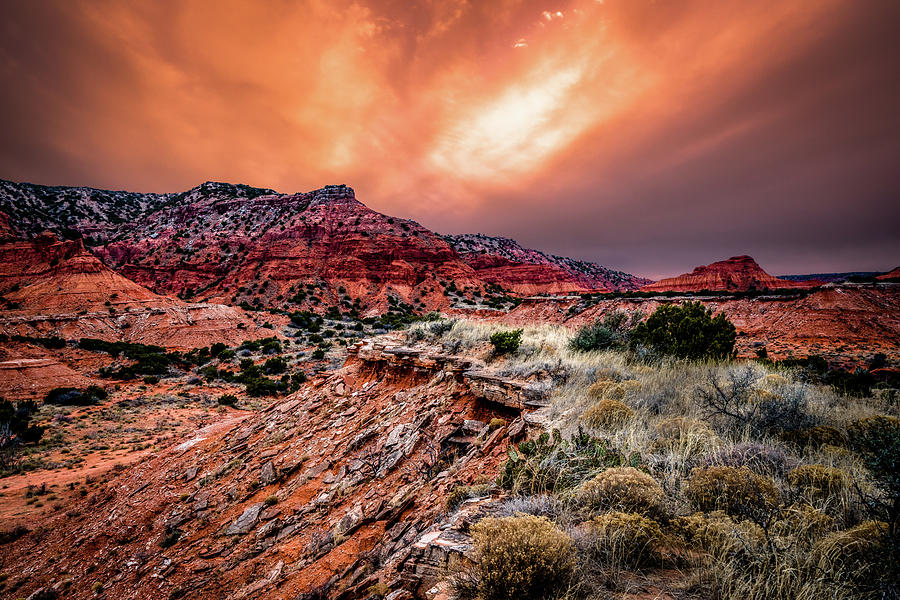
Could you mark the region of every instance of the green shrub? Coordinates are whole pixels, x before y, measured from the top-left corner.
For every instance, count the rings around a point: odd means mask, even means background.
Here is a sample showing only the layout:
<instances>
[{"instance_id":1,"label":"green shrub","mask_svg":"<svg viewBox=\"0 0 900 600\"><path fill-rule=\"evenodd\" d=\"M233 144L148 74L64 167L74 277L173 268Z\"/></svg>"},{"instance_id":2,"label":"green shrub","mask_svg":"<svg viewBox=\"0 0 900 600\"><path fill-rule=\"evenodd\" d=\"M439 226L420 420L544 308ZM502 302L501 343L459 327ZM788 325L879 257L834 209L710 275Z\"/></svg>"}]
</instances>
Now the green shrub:
<instances>
[{"instance_id":1,"label":"green shrub","mask_svg":"<svg viewBox=\"0 0 900 600\"><path fill-rule=\"evenodd\" d=\"M777 505L781 495L770 479L756 474L745 467L741 468L722 466L712 466L693 470L687 484L686 496L696 508L705 512L720 510L733 517L751 518L770 510Z\"/></svg>"},{"instance_id":2,"label":"green shrub","mask_svg":"<svg viewBox=\"0 0 900 600\"><path fill-rule=\"evenodd\" d=\"M284 358L280 357L267 359L262 368L263 372L269 375L284 373L287 368L287 363Z\"/></svg>"},{"instance_id":3,"label":"green shrub","mask_svg":"<svg viewBox=\"0 0 900 600\"><path fill-rule=\"evenodd\" d=\"M501 518L486 518L471 527L475 550L478 594L484 600L506 600L510 598L525 600L537 600L547 598L566 583L575 565L574 543L570 537L545 518L528 515Z\"/></svg>"},{"instance_id":4,"label":"green shrub","mask_svg":"<svg viewBox=\"0 0 900 600\"><path fill-rule=\"evenodd\" d=\"M633 348L644 347L657 353L692 360L715 359L725 359L733 356L736 337L736 328L722 313L713 318L711 310L706 308L699 302L688 302L681 305L663 304L645 321L639 324L632 330L630 344Z\"/></svg>"},{"instance_id":5,"label":"green shrub","mask_svg":"<svg viewBox=\"0 0 900 600\"><path fill-rule=\"evenodd\" d=\"M515 353L519 348L523 331L521 328L516 330L500 331L493 333L490 337L490 341L496 354L501 355Z\"/></svg>"},{"instance_id":6,"label":"green shrub","mask_svg":"<svg viewBox=\"0 0 900 600\"><path fill-rule=\"evenodd\" d=\"M35 401L21 401L15 404L7 400L0 398L0 452L5 453L22 444L37 442L45 431L43 427L30 424L34 414L38 410ZM4 463L8 462L9 457L0 455L0 465L5 467Z\"/></svg>"},{"instance_id":7,"label":"green shrub","mask_svg":"<svg viewBox=\"0 0 900 600\"><path fill-rule=\"evenodd\" d=\"M628 346L631 330L635 322L641 318L639 314L630 315L626 312L617 310L607 313L602 319L579 329L574 337L570 340L569 345L572 350L584 352L594 351L623 349Z\"/></svg>"},{"instance_id":8,"label":"green shrub","mask_svg":"<svg viewBox=\"0 0 900 600\"><path fill-rule=\"evenodd\" d=\"M84 406L96 404L101 400L105 400L108 396L106 390L99 386L92 385L82 391L71 387L63 387L55 388L48 392L44 400L45 404L65 405Z\"/></svg>"},{"instance_id":9,"label":"green shrub","mask_svg":"<svg viewBox=\"0 0 900 600\"><path fill-rule=\"evenodd\" d=\"M280 382L264 377L253 377L244 380L245 388L247 394L254 397L268 396L272 396L276 395L282 391L283 387Z\"/></svg>"},{"instance_id":10,"label":"green shrub","mask_svg":"<svg viewBox=\"0 0 900 600\"><path fill-rule=\"evenodd\" d=\"M219 405L226 406L234 406L238 403L238 398L232 394L223 394L218 397L217 401Z\"/></svg>"},{"instance_id":11,"label":"green shrub","mask_svg":"<svg viewBox=\"0 0 900 600\"><path fill-rule=\"evenodd\" d=\"M663 509L664 491L653 477L632 467L618 467L608 469L580 486L576 495L580 502L595 509L608 510L620 510L625 512L653 516L662 515Z\"/></svg>"}]
</instances>

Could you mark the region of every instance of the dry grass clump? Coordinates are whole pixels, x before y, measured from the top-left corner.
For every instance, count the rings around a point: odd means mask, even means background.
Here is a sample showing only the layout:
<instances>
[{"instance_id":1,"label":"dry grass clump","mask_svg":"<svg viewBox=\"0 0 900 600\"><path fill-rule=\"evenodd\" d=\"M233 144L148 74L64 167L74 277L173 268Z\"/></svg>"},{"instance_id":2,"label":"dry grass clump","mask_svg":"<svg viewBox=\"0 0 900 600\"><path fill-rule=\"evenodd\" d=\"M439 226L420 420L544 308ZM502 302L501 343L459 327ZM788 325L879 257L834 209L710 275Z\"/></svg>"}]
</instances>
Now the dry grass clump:
<instances>
[{"instance_id":1,"label":"dry grass clump","mask_svg":"<svg viewBox=\"0 0 900 600\"><path fill-rule=\"evenodd\" d=\"M756 442L743 442L734 445L722 448L702 458L698 466L713 466L746 467L757 474L775 477L781 477L797 464L797 459L791 457L780 448L767 444Z\"/></svg>"},{"instance_id":2,"label":"dry grass clump","mask_svg":"<svg viewBox=\"0 0 900 600\"><path fill-rule=\"evenodd\" d=\"M589 386L587 392L588 397L594 399L600 399L607 398L607 391L620 385L616 380L604 378L596 381ZM624 397L624 388L620 387L619 388L622 392L621 397Z\"/></svg>"},{"instance_id":3,"label":"dry grass clump","mask_svg":"<svg viewBox=\"0 0 900 600\"><path fill-rule=\"evenodd\" d=\"M621 426L628 422L634 415L634 411L628 406L619 400L603 399L598 402L586 410L582 417L582 421L591 428L612 430Z\"/></svg>"},{"instance_id":4,"label":"dry grass clump","mask_svg":"<svg viewBox=\"0 0 900 600\"><path fill-rule=\"evenodd\" d=\"M475 562L474 571L469 578L457 576L452 581L460 598L479 598L485 600L504 600L508 598L520 598L525 600L546 598L566 583L575 565L575 550L573 540L546 518L528 515L483 519L471 528L475 549Z\"/></svg>"},{"instance_id":5,"label":"dry grass clump","mask_svg":"<svg viewBox=\"0 0 900 600\"><path fill-rule=\"evenodd\" d=\"M885 577L897 572L896 556L892 557L884 542L886 527L885 523L867 521L851 529L835 532L823 538L815 544L809 557L809 568L822 575L815 583L815 587L827 592L829 597L886 598L895 598L898 591L898 581L886 581Z\"/></svg>"},{"instance_id":6,"label":"dry grass clump","mask_svg":"<svg viewBox=\"0 0 900 600\"><path fill-rule=\"evenodd\" d=\"M632 467L618 467L608 469L590 480L584 482L576 492L576 496L580 503L590 507L605 510L618 510L650 516L658 516L662 514L665 494L662 488L653 477Z\"/></svg>"},{"instance_id":7,"label":"dry grass clump","mask_svg":"<svg viewBox=\"0 0 900 600\"><path fill-rule=\"evenodd\" d=\"M660 526L656 521L639 514L615 511L604 514L594 519L589 525L593 540L593 552L605 563L620 564L633 567L642 567L659 563L661 551L664 542L664 536Z\"/></svg>"},{"instance_id":8,"label":"dry grass clump","mask_svg":"<svg viewBox=\"0 0 900 600\"><path fill-rule=\"evenodd\" d=\"M820 448L824 446L839 447L845 446L847 442L846 438L842 432L834 427L826 425L816 425L818 426L795 430L782 432L780 436L784 441L795 445L801 448Z\"/></svg>"},{"instance_id":9,"label":"dry grass clump","mask_svg":"<svg viewBox=\"0 0 900 600\"><path fill-rule=\"evenodd\" d=\"M700 420L686 417L679 416L664 419L656 424L650 450L656 453L668 453L678 456L683 461L713 451L721 445L721 440L707 423Z\"/></svg>"},{"instance_id":10,"label":"dry grass clump","mask_svg":"<svg viewBox=\"0 0 900 600\"><path fill-rule=\"evenodd\" d=\"M780 497L779 491L771 480L756 474L745 467L740 468L721 466L693 469L685 493L690 502L698 509L705 512L721 510L731 516L746 516L752 512L769 510L778 504Z\"/></svg>"},{"instance_id":11,"label":"dry grass clump","mask_svg":"<svg viewBox=\"0 0 900 600\"><path fill-rule=\"evenodd\" d=\"M756 525L748 521L736 521L722 511L715 511L708 513L699 512L692 515L679 517L673 520L671 524L671 531L691 548L701 550L713 556L734 555L745 553L752 547L763 543L764 539L763 531Z\"/></svg>"},{"instance_id":12,"label":"dry grass clump","mask_svg":"<svg viewBox=\"0 0 900 600\"><path fill-rule=\"evenodd\" d=\"M825 500L833 496L839 495L849 484L849 477L843 470L833 467L809 464L797 467L790 471L787 477L791 485L799 489L804 496L817 500Z\"/></svg>"},{"instance_id":13,"label":"dry grass clump","mask_svg":"<svg viewBox=\"0 0 900 600\"><path fill-rule=\"evenodd\" d=\"M835 526L835 520L823 511L805 503L798 503L786 508L781 514L779 519L776 523L775 532L782 537L792 537L798 541L808 544L812 541L833 530Z\"/></svg>"}]
</instances>

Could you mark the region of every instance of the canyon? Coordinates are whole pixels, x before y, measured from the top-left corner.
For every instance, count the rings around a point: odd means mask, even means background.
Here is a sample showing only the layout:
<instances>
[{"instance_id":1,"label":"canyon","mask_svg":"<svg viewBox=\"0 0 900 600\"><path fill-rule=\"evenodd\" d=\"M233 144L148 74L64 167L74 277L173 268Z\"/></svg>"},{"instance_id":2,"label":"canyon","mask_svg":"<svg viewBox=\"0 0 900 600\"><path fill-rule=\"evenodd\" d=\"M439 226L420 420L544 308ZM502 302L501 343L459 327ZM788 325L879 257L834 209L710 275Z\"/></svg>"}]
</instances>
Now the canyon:
<instances>
[{"instance_id":1,"label":"canyon","mask_svg":"<svg viewBox=\"0 0 900 600\"><path fill-rule=\"evenodd\" d=\"M568 337L617 310L647 316L662 305L696 301L735 324L737 360L821 357L830 368L870 371L888 382L900 365L900 290L895 271L861 282L782 279L769 275L749 256L736 256L657 282L592 263L525 248L512 239L481 234L440 235L413 221L385 215L366 207L347 185L332 185L306 193L281 194L269 189L209 182L182 193L145 194L0 182L0 396L17 402L38 401L35 415L46 436L0 479L0 592L33 600L104 597L130 599L218 598L443 600L449 598L446 573L472 559L471 525L486 516L510 516L510 493L496 483L504 464L517 460L517 443L556 439L570 409L558 405L574 378L636 390L636 381L590 362L562 367ZM462 322L473 331L528 329L535 338L510 365L490 349L489 332L476 339L440 337ZM103 398L82 406L55 405L53 397L96 387ZM159 371L138 371L147 353L149 367L165 361ZM630 364L633 378L656 367ZM557 346L539 340L551 328Z\"/></svg>"}]
</instances>

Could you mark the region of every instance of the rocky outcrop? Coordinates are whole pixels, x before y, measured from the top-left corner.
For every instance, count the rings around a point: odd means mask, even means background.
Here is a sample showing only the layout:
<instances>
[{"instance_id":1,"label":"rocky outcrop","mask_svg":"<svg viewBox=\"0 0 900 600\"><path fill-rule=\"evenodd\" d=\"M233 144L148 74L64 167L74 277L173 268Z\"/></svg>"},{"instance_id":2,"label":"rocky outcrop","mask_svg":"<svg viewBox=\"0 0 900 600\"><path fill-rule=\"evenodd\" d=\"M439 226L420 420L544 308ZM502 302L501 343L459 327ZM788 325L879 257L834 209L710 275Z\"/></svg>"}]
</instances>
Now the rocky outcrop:
<instances>
[{"instance_id":1,"label":"rocky outcrop","mask_svg":"<svg viewBox=\"0 0 900 600\"><path fill-rule=\"evenodd\" d=\"M823 284L818 281L795 281L780 279L770 275L761 268L752 257L744 255L734 257L707 265L697 267L691 273L687 273L671 278L667 278L641 287L641 291L656 292L684 292L717 291L742 292L753 290L768 290L792 288L810 288Z\"/></svg>"},{"instance_id":2,"label":"rocky outcrop","mask_svg":"<svg viewBox=\"0 0 900 600\"><path fill-rule=\"evenodd\" d=\"M591 262L553 255L520 246L514 239L477 234L445 235L444 237L459 254L463 261L474 269L480 278L519 294L528 295L547 293L555 294L578 293L589 291L633 290L651 281L607 268Z\"/></svg>"},{"instance_id":3,"label":"rocky outcrop","mask_svg":"<svg viewBox=\"0 0 900 600\"><path fill-rule=\"evenodd\" d=\"M481 236L439 236L413 221L391 217L369 209L357 200L353 188L336 184L306 193L286 194L248 186L208 182L181 194L138 194L76 188L56 188L0 181L0 210L10 215L11 229L28 238L48 228L61 235L79 234L90 240L90 247L106 264L128 278L160 294L232 304L253 304L320 310L327 305L382 313L392 302L404 302L420 310L446 309L455 301L448 292L469 288L467 299L475 304L490 283L521 295L609 289L632 289L646 281L590 263L523 249L510 239Z\"/></svg>"},{"instance_id":4,"label":"rocky outcrop","mask_svg":"<svg viewBox=\"0 0 900 600\"><path fill-rule=\"evenodd\" d=\"M468 358L435 355L432 348L407 348L393 342L369 341L357 347L342 369L311 380L302 390L227 426L199 431L196 437L163 450L123 471L68 511L59 511L41 532L27 535L4 546L2 565L17 593L24 597L38 589L58 586L66 598L88 599L100 592L81 581L99 581L105 596L125 599L187 597L203 600L228 598L369 598L374 588L388 591L395 600L426 597L450 556L470 549L466 531L471 522L489 513L500 492L495 487L448 515L447 498L452 490L495 472L506 457L510 437L522 434L513 424L489 427L491 418L512 416L506 405L480 399L464 379Z\"/></svg>"},{"instance_id":5,"label":"rocky outcrop","mask_svg":"<svg viewBox=\"0 0 900 600\"><path fill-rule=\"evenodd\" d=\"M877 276L877 279L887 281L887 280L896 281L900 281L900 266L891 271Z\"/></svg>"},{"instance_id":6,"label":"rocky outcrop","mask_svg":"<svg viewBox=\"0 0 900 600\"><path fill-rule=\"evenodd\" d=\"M359 343L348 351L350 356L366 363L389 364L396 368L409 368L425 372L445 372L453 375L465 384L473 395L477 398L521 412L540 408L549 405L550 382L531 382L500 376L487 369L482 362L475 359L442 353L433 349L421 348L411 348L400 345L387 345L381 342L372 341Z\"/></svg>"},{"instance_id":7,"label":"rocky outcrop","mask_svg":"<svg viewBox=\"0 0 900 600\"><path fill-rule=\"evenodd\" d=\"M196 347L218 342L233 343L264 336L264 332L238 308L212 304L189 304L175 298L159 295L113 271L87 250L81 240L59 240L54 234L47 232L30 241L9 240L0 244L0 300L3 310L0 320L0 332L10 334L39 335L55 335L67 338L94 337L112 341L125 340L174 347Z\"/></svg>"}]
</instances>

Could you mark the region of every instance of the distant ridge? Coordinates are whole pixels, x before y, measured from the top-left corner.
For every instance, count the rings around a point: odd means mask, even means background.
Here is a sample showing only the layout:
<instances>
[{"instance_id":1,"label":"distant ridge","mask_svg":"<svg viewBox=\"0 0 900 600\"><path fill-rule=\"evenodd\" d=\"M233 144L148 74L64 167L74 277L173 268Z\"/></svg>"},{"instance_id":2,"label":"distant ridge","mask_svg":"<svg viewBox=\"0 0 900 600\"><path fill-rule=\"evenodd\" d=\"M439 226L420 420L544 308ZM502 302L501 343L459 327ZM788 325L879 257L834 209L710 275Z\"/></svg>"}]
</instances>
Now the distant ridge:
<instances>
[{"instance_id":1,"label":"distant ridge","mask_svg":"<svg viewBox=\"0 0 900 600\"><path fill-rule=\"evenodd\" d=\"M85 245L113 270L157 293L188 299L255 306L322 310L328 306L342 306L344 310L381 311L400 302L420 311L495 304L506 292L522 295L635 289L650 281L595 264L523 248L513 240L486 236L440 236L417 223L373 211L357 200L353 187L332 184L307 193L283 194L271 189L209 181L181 193L153 194L47 186L0 181L0 212L8 216L8 229L18 238L31 239L47 229L65 238L84 237Z\"/></svg>"},{"instance_id":2,"label":"distant ridge","mask_svg":"<svg viewBox=\"0 0 900 600\"><path fill-rule=\"evenodd\" d=\"M822 283L821 281L795 281L776 278L764 271L751 256L742 255L695 268L692 272L659 281L642 287L641 291L661 292L674 291L678 292L725 291L771 290L773 289L813 287Z\"/></svg>"}]
</instances>

